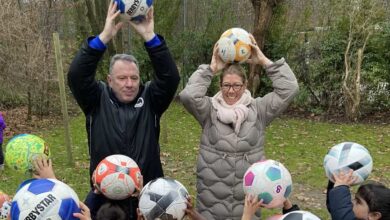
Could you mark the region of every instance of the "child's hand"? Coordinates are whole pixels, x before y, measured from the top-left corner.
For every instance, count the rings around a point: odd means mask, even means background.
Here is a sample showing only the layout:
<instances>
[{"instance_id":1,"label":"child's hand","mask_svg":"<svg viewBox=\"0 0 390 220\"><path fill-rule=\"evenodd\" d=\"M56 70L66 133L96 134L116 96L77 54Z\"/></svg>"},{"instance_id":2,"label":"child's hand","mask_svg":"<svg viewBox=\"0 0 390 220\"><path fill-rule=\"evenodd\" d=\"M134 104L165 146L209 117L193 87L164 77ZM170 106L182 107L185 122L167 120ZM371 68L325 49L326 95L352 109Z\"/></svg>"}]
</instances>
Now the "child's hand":
<instances>
[{"instance_id":1,"label":"child's hand","mask_svg":"<svg viewBox=\"0 0 390 220\"><path fill-rule=\"evenodd\" d=\"M187 208L185 210L186 215L188 216L193 220L205 220L205 218L198 212L197 212L193 206L191 196L188 196L187 198L186 205L187 203Z\"/></svg>"},{"instance_id":2,"label":"child's hand","mask_svg":"<svg viewBox=\"0 0 390 220\"><path fill-rule=\"evenodd\" d=\"M80 213L73 213L73 216L80 219L81 220L91 220L90 211L88 207L82 202L80 201L79 203L81 211Z\"/></svg>"},{"instance_id":3,"label":"child's hand","mask_svg":"<svg viewBox=\"0 0 390 220\"><path fill-rule=\"evenodd\" d=\"M245 196L245 204L243 213L242 220L248 220L252 219L253 216L257 210L263 206L263 200L258 201L258 197L257 196L249 195L249 194Z\"/></svg>"},{"instance_id":4,"label":"child's hand","mask_svg":"<svg viewBox=\"0 0 390 220\"><path fill-rule=\"evenodd\" d=\"M143 177L144 176L140 175L138 177L138 183L136 185L136 191L131 195L135 197L139 197L141 190L142 192L143 186Z\"/></svg>"},{"instance_id":5,"label":"child's hand","mask_svg":"<svg viewBox=\"0 0 390 220\"><path fill-rule=\"evenodd\" d=\"M51 159L48 159L46 155L43 154L38 156L32 161L33 163L34 170L33 171L33 177L39 179L45 178L49 178L56 179L53 168L52 167L52 163Z\"/></svg>"},{"instance_id":6,"label":"child's hand","mask_svg":"<svg viewBox=\"0 0 390 220\"><path fill-rule=\"evenodd\" d=\"M333 175L335 180L334 188L335 187L342 185L351 186L357 179L357 177L355 176L353 176L353 171L351 168L348 173L345 174L343 171L341 171L337 174L336 174Z\"/></svg>"},{"instance_id":7,"label":"child's hand","mask_svg":"<svg viewBox=\"0 0 390 220\"><path fill-rule=\"evenodd\" d=\"M144 218L139 208L137 208L137 220L144 220Z\"/></svg>"}]
</instances>

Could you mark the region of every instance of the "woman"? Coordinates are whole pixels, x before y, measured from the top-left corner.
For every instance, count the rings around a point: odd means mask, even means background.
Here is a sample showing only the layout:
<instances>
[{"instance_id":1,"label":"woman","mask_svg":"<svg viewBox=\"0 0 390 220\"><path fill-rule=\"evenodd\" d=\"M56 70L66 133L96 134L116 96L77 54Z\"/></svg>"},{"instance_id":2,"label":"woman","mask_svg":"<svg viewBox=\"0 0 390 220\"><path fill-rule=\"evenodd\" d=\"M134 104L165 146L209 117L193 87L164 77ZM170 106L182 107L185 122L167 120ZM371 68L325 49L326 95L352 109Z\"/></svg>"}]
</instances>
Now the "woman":
<instances>
[{"instance_id":1,"label":"woman","mask_svg":"<svg viewBox=\"0 0 390 220\"><path fill-rule=\"evenodd\" d=\"M243 212L245 195L243 191L242 180L244 173L251 164L264 158L264 135L266 126L288 106L298 91L297 79L283 58L273 63L262 53L251 35L252 43L252 56L247 62L253 64L259 64L264 67L273 84L274 91L263 97L253 98L247 89L247 81L243 68L237 64L228 65L222 62L217 53L217 44L214 48L211 65L200 65L190 78L187 85L180 94L180 99L185 107L198 121L203 129L201 139L200 148L197 165L197 209L205 219L241 219ZM220 81L220 91L213 97L206 96L207 90L211 83L212 77L222 70Z\"/></svg>"}]
</instances>

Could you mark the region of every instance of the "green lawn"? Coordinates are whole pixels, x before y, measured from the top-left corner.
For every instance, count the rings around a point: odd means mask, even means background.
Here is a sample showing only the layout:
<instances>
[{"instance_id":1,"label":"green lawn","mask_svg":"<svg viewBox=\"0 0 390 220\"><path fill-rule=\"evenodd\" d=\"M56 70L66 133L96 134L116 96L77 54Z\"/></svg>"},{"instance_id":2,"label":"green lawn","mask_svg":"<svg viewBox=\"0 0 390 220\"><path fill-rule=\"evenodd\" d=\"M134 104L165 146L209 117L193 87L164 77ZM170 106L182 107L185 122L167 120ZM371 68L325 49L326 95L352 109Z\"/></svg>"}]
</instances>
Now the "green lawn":
<instances>
[{"instance_id":1,"label":"green lawn","mask_svg":"<svg viewBox=\"0 0 390 220\"><path fill-rule=\"evenodd\" d=\"M360 143L368 148L374 160L374 170L369 178L390 185L390 126L355 124L335 124L314 122L307 120L284 118L275 120L267 130L266 145L266 158L277 160L283 163L292 174L294 185L292 200L300 205L302 209L310 210L324 219L329 219L327 212L324 208L325 200L324 190L327 182L322 165L323 159L329 148L338 143L346 141L352 141ZM187 113L181 105L173 103L162 119L162 132L161 137L162 159L165 175L176 178L186 186L192 195L195 195L195 187L196 177L195 171L199 140L201 129L192 116ZM64 143L63 130L59 127L36 132L36 134L44 138L51 148L55 172L58 178L67 183L75 189L81 199L84 198L89 189L88 166L89 165L84 117L82 115L71 120L71 127L75 167L69 167L66 163L66 151ZM17 174L7 169L0 173L0 189L12 195L20 182L29 177ZM271 211L265 210L263 215L267 216L280 210Z\"/></svg>"}]
</instances>

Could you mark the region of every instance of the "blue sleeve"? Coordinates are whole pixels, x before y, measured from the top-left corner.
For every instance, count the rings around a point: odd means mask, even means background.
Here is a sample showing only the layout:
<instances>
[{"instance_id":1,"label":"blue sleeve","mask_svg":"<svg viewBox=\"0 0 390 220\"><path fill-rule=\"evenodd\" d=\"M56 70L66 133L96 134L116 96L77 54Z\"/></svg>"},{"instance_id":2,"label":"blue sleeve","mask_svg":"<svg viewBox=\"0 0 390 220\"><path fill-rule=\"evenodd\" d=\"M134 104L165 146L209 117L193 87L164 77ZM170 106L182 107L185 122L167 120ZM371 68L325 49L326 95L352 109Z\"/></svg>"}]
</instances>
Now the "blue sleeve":
<instances>
[{"instance_id":1,"label":"blue sleeve","mask_svg":"<svg viewBox=\"0 0 390 220\"><path fill-rule=\"evenodd\" d=\"M103 51L107 48L105 44L100 40L99 36L94 37L96 38L88 39L88 43L89 47L90 47L97 50L102 51Z\"/></svg>"},{"instance_id":2,"label":"blue sleeve","mask_svg":"<svg viewBox=\"0 0 390 220\"><path fill-rule=\"evenodd\" d=\"M153 48L158 46L162 44L161 40L160 39L157 34L149 41L145 42L145 46L149 48Z\"/></svg>"},{"instance_id":3,"label":"blue sleeve","mask_svg":"<svg viewBox=\"0 0 390 220\"><path fill-rule=\"evenodd\" d=\"M330 190L329 195L329 210L332 217L332 220L354 220L357 218L356 217L353 211L353 205L351 199L351 194L348 186L342 185L334 188Z\"/></svg>"},{"instance_id":4,"label":"blue sleeve","mask_svg":"<svg viewBox=\"0 0 390 220\"><path fill-rule=\"evenodd\" d=\"M0 129L2 130L6 128L6 125L4 120L1 114L0 116Z\"/></svg>"}]
</instances>

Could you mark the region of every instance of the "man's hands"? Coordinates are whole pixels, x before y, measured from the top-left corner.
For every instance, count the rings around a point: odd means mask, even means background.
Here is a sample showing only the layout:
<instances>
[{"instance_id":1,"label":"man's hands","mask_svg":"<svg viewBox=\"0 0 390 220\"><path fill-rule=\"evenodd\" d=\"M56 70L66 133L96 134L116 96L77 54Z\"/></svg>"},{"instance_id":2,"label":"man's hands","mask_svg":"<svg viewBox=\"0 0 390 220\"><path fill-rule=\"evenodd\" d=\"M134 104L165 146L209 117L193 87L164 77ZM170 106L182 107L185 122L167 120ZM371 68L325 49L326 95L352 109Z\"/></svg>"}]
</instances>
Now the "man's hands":
<instances>
[{"instance_id":1,"label":"man's hands","mask_svg":"<svg viewBox=\"0 0 390 220\"><path fill-rule=\"evenodd\" d=\"M333 175L335 180L334 188L335 187L342 185L350 186L355 182L356 182L358 177L357 176L353 176L353 171L351 168L348 173L343 173L345 172L341 171L338 173Z\"/></svg>"},{"instance_id":2,"label":"man's hands","mask_svg":"<svg viewBox=\"0 0 390 220\"><path fill-rule=\"evenodd\" d=\"M112 0L111 1L109 4L109 6L106 19L104 28L102 32L99 36L100 40L105 44L107 44L117 33L122 27L123 26L123 22L115 23L115 19L119 16L120 12L120 10L117 10L117 3Z\"/></svg>"},{"instance_id":3,"label":"man's hands","mask_svg":"<svg viewBox=\"0 0 390 220\"><path fill-rule=\"evenodd\" d=\"M144 19L140 22L136 22L130 21L131 26L137 31L137 33L141 35L145 42L150 41L155 36L154 29L154 10L152 6L147 13Z\"/></svg>"}]
</instances>

